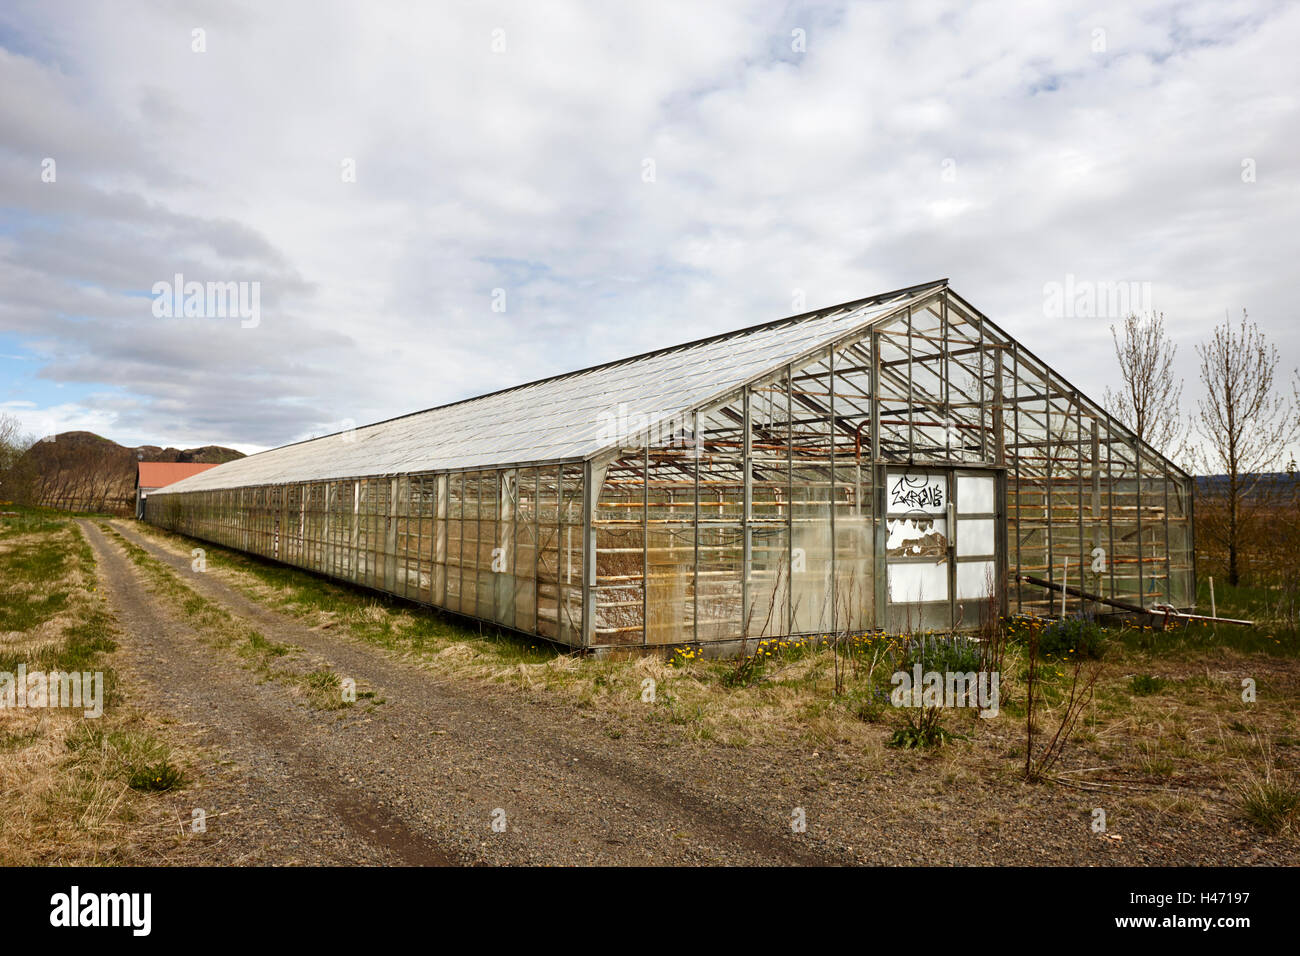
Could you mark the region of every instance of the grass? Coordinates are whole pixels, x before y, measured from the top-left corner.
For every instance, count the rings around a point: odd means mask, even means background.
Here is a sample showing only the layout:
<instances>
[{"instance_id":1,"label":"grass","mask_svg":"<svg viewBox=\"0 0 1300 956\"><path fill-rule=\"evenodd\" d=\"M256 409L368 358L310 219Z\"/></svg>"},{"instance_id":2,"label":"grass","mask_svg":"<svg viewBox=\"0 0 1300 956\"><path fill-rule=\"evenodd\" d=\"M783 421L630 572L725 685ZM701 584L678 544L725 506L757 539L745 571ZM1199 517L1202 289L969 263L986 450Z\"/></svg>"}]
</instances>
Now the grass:
<instances>
[{"instance_id":1,"label":"grass","mask_svg":"<svg viewBox=\"0 0 1300 956\"><path fill-rule=\"evenodd\" d=\"M1242 727L1238 730L1245 738L1233 747L1239 752L1244 772L1226 783L1235 801L1238 816L1265 832L1277 836L1296 835L1300 818L1300 776L1293 766L1287 767L1279 750L1285 746L1256 727Z\"/></svg>"},{"instance_id":2,"label":"grass","mask_svg":"<svg viewBox=\"0 0 1300 956\"><path fill-rule=\"evenodd\" d=\"M91 865L131 861L139 851L141 826L156 828L162 809L149 802L151 798L131 783L147 766L174 788L185 785L179 756L161 741L160 721L126 709L111 662L120 634L97 589L93 553L70 516L22 508L17 515L0 516L0 672L13 674L21 664L30 672L97 672L103 675L103 716L86 718L83 708L20 708L0 710L0 858L10 865L50 864ZM145 753L156 755L151 763L140 763Z\"/></svg>"},{"instance_id":3,"label":"grass","mask_svg":"<svg viewBox=\"0 0 1300 956\"><path fill-rule=\"evenodd\" d=\"M1273 611L1276 601L1275 589L1251 585L1231 586L1216 579L1215 590L1217 614L1222 617L1253 621L1253 626L1192 622L1162 630L1155 627L1132 627L1117 631L1115 637L1130 651L1156 651L1163 657L1195 657L1209 650L1230 649L1246 655L1262 654L1272 657L1300 657L1300 634L1283 622L1273 620ZM1208 581L1203 575L1198 584L1197 612L1207 615L1211 612Z\"/></svg>"},{"instance_id":4,"label":"grass","mask_svg":"<svg viewBox=\"0 0 1300 956\"><path fill-rule=\"evenodd\" d=\"M184 788L187 781L185 772L177 765L175 750L149 733L130 727L107 728L87 722L76 727L66 743L72 755L69 764L91 780L106 776L120 780L133 790L149 793L165 792Z\"/></svg>"},{"instance_id":5,"label":"grass","mask_svg":"<svg viewBox=\"0 0 1300 956\"><path fill-rule=\"evenodd\" d=\"M165 760L135 769L128 778L128 785L134 790L148 792L163 792L182 788L185 783L185 777L182 771L169 761Z\"/></svg>"},{"instance_id":6,"label":"grass","mask_svg":"<svg viewBox=\"0 0 1300 956\"><path fill-rule=\"evenodd\" d=\"M10 538L22 536L37 536L59 532L65 527L69 516L65 513L10 503L3 505L2 510L11 514L0 515L0 541Z\"/></svg>"},{"instance_id":7,"label":"grass","mask_svg":"<svg viewBox=\"0 0 1300 956\"><path fill-rule=\"evenodd\" d=\"M1237 795L1243 817L1268 833L1277 834L1288 834L1292 832L1300 815L1300 789L1293 780L1286 780L1270 772L1260 775L1253 775L1237 788Z\"/></svg>"},{"instance_id":8,"label":"grass","mask_svg":"<svg viewBox=\"0 0 1300 956\"><path fill-rule=\"evenodd\" d=\"M1165 687L1165 680L1149 675L1142 674L1133 676L1130 681L1131 692L1136 696L1150 696L1156 694Z\"/></svg>"},{"instance_id":9,"label":"grass","mask_svg":"<svg viewBox=\"0 0 1300 956\"><path fill-rule=\"evenodd\" d=\"M21 541L8 537L15 545L5 550L0 590L0 631L27 631L52 618L67 606L69 592L65 589L40 588L40 582L57 582L65 577L65 567L71 556L66 534L52 534L47 531Z\"/></svg>"}]
</instances>

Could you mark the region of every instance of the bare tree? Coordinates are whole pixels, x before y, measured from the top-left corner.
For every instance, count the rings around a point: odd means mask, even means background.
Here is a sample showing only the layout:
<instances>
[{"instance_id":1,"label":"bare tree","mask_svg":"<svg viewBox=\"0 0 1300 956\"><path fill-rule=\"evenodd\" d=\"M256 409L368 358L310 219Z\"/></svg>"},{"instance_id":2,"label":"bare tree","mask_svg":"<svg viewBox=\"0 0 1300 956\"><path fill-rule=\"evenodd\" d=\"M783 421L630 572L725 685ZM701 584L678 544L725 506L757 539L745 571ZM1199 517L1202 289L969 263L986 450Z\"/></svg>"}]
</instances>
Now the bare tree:
<instances>
[{"instance_id":1,"label":"bare tree","mask_svg":"<svg viewBox=\"0 0 1300 956\"><path fill-rule=\"evenodd\" d=\"M7 413L0 413L0 498L15 498L13 487L16 467L24 454L34 442L34 438L25 432L19 419Z\"/></svg>"},{"instance_id":2,"label":"bare tree","mask_svg":"<svg viewBox=\"0 0 1300 956\"><path fill-rule=\"evenodd\" d=\"M1227 579L1234 586L1240 582L1239 560L1244 527L1277 483L1266 478L1284 460L1288 446L1300 433L1294 408L1284 396L1275 394L1274 383L1280 355L1243 309L1241 321L1235 327L1229 316L1215 329L1209 341L1197 346L1200 363L1200 377L1207 395L1198 405L1195 423L1203 442L1197 456L1206 474L1223 474L1223 486L1219 491L1225 513L1225 528L1220 532L1228 551Z\"/></svg>"},{"instance_id":3,"label":"bare tree","mask_svg":"<svg viewBox=\"0 0 1300 956\"><path fill-rule=\"evenodd\" d=\"M1151 314L1145 319L1130 313L1119 330L1112 324L1111 331L1123 385L1117 390L1105 389L1104 401L1109 411L1136 434L1139 439L1175 461L1184 460L1187 450L1181 405L1182 382L1175 375L1173 366L1178 348L1166 333L1163 314Z\"/></svg>"}]
</instances>

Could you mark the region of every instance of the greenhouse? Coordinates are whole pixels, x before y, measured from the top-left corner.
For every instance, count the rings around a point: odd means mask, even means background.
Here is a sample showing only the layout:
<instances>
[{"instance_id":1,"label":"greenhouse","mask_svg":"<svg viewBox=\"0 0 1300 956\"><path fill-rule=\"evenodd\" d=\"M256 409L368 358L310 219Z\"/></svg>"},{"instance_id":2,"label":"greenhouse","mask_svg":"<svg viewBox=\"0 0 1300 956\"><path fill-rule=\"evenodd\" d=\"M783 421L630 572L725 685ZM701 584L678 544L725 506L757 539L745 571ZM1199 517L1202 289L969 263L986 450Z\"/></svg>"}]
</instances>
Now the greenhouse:
<instances>
[{"instance_id":1,"label":"greenhouse","mask_svg":"<svg viewBox=\"0 0 1300 956\"><path fill-rule=\"evenodd\" d=\"M1093 613L1121 606L1190 608L1195 591L1192 480L939 280L659 350L250 456L180 481L148 496L145 519L161 527L584 650L698 644L734 651L766 638L868 631L973 630L991 615Z\"/></svg>"}]
</instances>

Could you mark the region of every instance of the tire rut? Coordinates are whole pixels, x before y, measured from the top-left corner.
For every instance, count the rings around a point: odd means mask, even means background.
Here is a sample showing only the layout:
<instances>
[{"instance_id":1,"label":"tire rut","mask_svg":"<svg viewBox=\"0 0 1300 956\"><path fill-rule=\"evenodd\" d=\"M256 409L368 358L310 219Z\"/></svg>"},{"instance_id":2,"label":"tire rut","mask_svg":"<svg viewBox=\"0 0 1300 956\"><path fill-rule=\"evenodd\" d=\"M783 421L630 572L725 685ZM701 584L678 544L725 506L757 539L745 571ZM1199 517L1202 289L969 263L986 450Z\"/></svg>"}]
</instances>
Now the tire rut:
<instances>
[{"instance_id":1,"label":"tire rut","mask_svg":"<svg viewBox=\"0 0 1300 956\"><path fill-rule=\"evenodd\" d=\"M369 683L384 700L365 720L331 720L312 729L330 742L318 756L328 770L354 779L369 792L382 792L382 808L417 830L434 834L438 845L459 847L464 859L495 863L758 863L823 865L850 862L845 856L788 834L787 809L773 803L771 817L685 783L710 778L716 794L748 794L754 782L720 779L717 762L694 764L692 754L648 740L592 740L591 723L574 708L522 699L519 693L442 679L343 633L318 631L251 599L212 573L192 573L188 554L172 551L118 521L110 523L114 530L180 575L187 585L273 639L294 645L330 662L338 674ZM505 833L490 830L492 817L503 812L508 823ZM279 745L289 747L301 727L276 735Z\"/></svg>"},{"instance_id":2,"label":"tire rut","mask_svg":"<svg viewBox=\"0 0 1300 956\"><path fill-rule=\"evenodd\" d=\"M78 522L97 558L97 573L111 600L118 621L128 636L128 671L159 696L162 707L207 730L206 737L252 772L254 787L238 796L239 816L248 813L250 805L263 820L279 818L278 826L284 827L283 810L290 809L290 827L295 819L306 823L304 832L291 835L293 845L315 847L304 862L344 862L361 860L417 865L448 865L453 858L357 787L347 787L321 774L322 753L304 738L302 712L256 686L246 669L214 659L216 654L193 629L176 622L141 581L138 572L121 551L90 522ZM324 836L323 861L316 858ZM232 842L239 847L245 842L235 837ZM353 846L359 839L366 847Z\"/></svg>"}]
</instances>

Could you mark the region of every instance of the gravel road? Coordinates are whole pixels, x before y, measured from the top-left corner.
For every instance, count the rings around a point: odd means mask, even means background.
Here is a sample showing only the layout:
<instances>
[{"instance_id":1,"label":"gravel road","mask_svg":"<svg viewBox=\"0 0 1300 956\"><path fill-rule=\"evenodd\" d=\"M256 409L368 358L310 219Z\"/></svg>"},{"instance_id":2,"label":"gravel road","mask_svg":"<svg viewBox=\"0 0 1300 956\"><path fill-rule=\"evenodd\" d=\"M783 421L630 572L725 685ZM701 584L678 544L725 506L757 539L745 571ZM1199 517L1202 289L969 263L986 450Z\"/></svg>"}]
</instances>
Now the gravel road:
<instances>
[{"instance_id":1,"label":"gravel road","mask_svg":"<svg viewBox=\"0 0 1300 956\"><path fill-rule=\"evenodd\" d=\"M195 862L283 864L621 865L750 864L762 865L1071 863L1076 864L1277 863L1284 848L1228 823L1171 822L1152 810L1127 811L1123 839L1102 839L1086 825L1098 795L1000 780L953 788L934 784L942 771L919 756L878 774L865 770L859 755L773 747L734 748L682 740L671 727L582 710L562 701L502 686L441 678L387 650L362 643L339 629L315 630L250 599L213 573L192 573L188 552L136 532L129 521L111 523L124 537L179 573L184 583L271 639L294 646L294 656L370 687L382 703L340 710L313 710L279 682L264 680L194 630L144 584L142 573L93 522L80 524L95 553L102 586L124 632L117 663L132 702L176 719L209 758L192 791L193 803L209 812L208 835ZM807 832L793 833L790 817L797 806L806 814ZM493 829L504 812L505 830Z\"/></svg>"},{"instance_id":2,"label":"gravel road","mask_svg":"<svg viewBox=\"0 0 1300 956\"><path fill-rule=\"evenodd\" d=\"M438 681L423 670L332 631L314 631L243 596L212 575L190 572L188 555L168 552L119 522L113 526L127 538L184 575L185 584L249 622L268 638L293 645L374 691L384 701L358 720L348 712L311 710L208 645L147 589L123 550L90 522L81 523L98 561L102 582L125 633L123 668L158 707L196 728L237 766L236 780L219 783L218 792L240 810L223 824L220 807L206 808L218 850L250 862L653 864L688 863L848 863L851 857L791 833L788 800L751 810L713 792L728 793L716 770L661 742L614 740L572 708L526 703L509 691ZM503 810L506 829L497 833L491 824Z\"/></svg>"}]
</instances>

